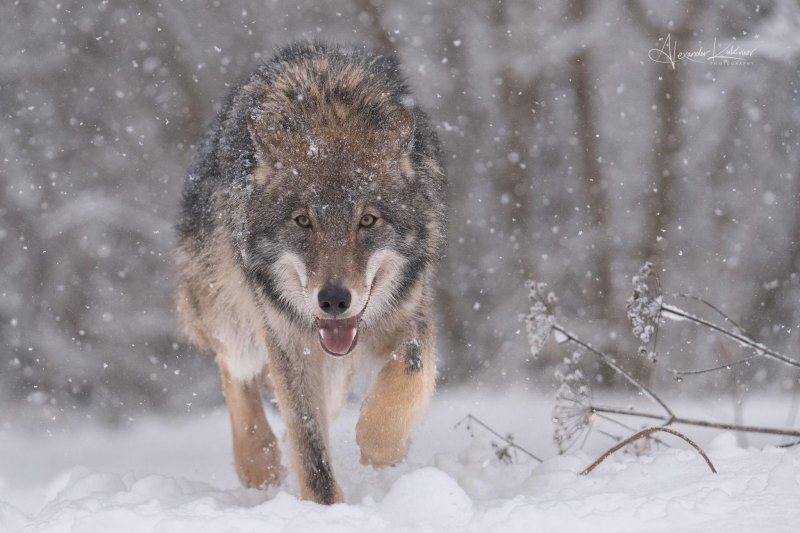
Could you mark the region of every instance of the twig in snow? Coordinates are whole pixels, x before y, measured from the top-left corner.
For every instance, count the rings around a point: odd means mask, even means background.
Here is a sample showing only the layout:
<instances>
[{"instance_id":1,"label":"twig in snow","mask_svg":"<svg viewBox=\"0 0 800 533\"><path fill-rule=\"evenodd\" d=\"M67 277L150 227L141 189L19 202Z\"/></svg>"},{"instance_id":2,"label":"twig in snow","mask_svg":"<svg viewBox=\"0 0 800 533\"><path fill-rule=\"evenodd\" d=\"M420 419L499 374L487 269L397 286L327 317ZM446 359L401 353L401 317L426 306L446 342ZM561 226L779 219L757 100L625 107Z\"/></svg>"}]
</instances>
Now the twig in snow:
<instances>
[{"instance_id":1,"label":"twig in snow","mask_svg":"<svg viewBox=\"0 0 800 533\"><path fill-rule=\"evenodd\" d=\"M585 476L590 473L607 458L620 449L642 438L647 437L656 432L665 432L676 436L682 439L689 444L702 456L712 473L717 473L716 469L703 449L691 439L682 433L672 429L659 426L644 429L638 432L617 444L604 453L590 465L580 473Z\"/></svg>"},{"instance_id":2,"label":"twig in snow","mask_svg":"<svg viewBox=\"0 0 800 533\"><path fill-rule=\"evenodd\" d=\"M466 416L454 425L454 429L465 423L468 430L472 430L470 424L473 422L477 424L504 442L510 447L541 463L543 460L519 445L510 438L502 435L482 421L471 414L467 414ZM498 453L498 458L503 459L499 454Z\"/></svg>"}]
</instances>

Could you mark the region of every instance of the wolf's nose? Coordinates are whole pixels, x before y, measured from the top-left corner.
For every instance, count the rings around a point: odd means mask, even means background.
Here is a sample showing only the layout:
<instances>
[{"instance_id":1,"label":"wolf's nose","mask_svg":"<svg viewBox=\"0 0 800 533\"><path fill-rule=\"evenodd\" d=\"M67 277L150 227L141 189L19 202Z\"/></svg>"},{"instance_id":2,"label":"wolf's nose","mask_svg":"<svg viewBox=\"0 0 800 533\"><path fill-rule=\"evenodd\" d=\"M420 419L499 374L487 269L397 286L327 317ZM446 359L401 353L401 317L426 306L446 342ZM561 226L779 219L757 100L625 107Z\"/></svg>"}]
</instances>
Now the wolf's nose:
<instances>
[{"instance_id":1,"label":"wolf's nose","mask_svg":"<svg viewBox=\"0 0 800 533\"><path fill-rule=\"evenodd\" d=\"M345 312L349 308L351 301L351 294L347 289L337 286L329 285L320 290L318 297L318 303L320 308L325 312L335 317Z\"/></svg>"}]
</instances>

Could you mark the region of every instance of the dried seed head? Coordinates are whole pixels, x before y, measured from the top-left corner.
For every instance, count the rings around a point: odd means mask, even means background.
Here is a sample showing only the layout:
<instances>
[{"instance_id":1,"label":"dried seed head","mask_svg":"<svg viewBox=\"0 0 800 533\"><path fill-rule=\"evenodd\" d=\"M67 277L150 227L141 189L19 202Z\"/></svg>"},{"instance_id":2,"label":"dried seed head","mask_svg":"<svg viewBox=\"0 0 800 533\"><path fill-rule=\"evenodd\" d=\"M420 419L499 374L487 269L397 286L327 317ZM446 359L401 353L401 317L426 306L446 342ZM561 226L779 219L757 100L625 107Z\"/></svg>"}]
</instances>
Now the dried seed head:
<instances>
[{"instance_id":1,"label":"dried seed head","mask_svg":"<svg viewBox=\"0 0 800 533\"><path fill-rule=\"evenodd\" d=\"M657 290L651 289L651 286L658 286L652 264L648 262L639 270L639 274L633 277L632 282L634 288L633 292L626 302L627 315L632 325L632 333L643 343L638 352L654 361L655 353L648 350L644 347L654 336L659 326L663 321L661 315L662 297Z\"/></svg>"},{"instance_id":2,"label":"dried seed head","mask_svg":"<svg viewBox=\"0 0 800 533\"><path fill-rule=\"evenodd\" d=\"M553 292L547 290L547 284L528 280L525 285L529 292L529 297L531 304L529 314L520 316L525 323L531 354L535 359L543 348L555 323L555 307L557 303L557 298Z\"/></svg>"},{"instance_id":3,"label":"dried seed head","mask_svg":"<svg viewBox=\"0 0 800 533\"><path fill-rule=\"evenodd\" d=\"M592 391L583 373L578 365L581 356L580 352L576 352L569 358L565 359L563 367L556 371L556 377L560 383L556 396L556 400L553 412L553 420L555 427L553 438L560 452L564 453L589 430L592 420Z\"/></svg>"}]
</instances>

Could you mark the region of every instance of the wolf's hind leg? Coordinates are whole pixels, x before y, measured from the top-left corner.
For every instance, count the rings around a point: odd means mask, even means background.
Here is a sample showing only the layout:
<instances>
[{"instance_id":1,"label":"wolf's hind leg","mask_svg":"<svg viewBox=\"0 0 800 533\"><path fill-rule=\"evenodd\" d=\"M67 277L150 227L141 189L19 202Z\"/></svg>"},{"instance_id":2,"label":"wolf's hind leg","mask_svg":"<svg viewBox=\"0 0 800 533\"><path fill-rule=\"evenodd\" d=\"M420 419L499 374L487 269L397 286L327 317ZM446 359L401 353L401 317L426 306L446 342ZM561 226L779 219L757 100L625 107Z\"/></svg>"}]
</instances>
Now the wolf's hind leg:
<instances>
[{"instance_id":1,"label":"wolf's hind leg","mask_svg":"<svg viewBox=\"0 0 800 533\"><path fill-rule=\"evenodd\" d=\"M225 366L224 362L218 360L221 372L224 392L230 416L233 438L233 447L236 470L239 478L244 486L252 488L262 488L279 483L283 475L277 440L266 419L260 391L261 381L255 377L248 380L242 380L232 376Z\"/></svg>"},{"instance_id":2,"label":"wolf's hind leg","mask_svg":"<svg viewBox=\"0 0 800 533\"><path fill-rule=\"evenodd\" d=\"M361 414L356 427L356 439L361 451L361 463L379 468L395 464L403 460L407 453L410 442L410 433L417 415L427 404L433 392L435 381L435 371L431 337L422 339L414 338L406 339L395 352L399 356L390 358L378 375L374 386L362 405Z\"/></svg>"}]
</instances>

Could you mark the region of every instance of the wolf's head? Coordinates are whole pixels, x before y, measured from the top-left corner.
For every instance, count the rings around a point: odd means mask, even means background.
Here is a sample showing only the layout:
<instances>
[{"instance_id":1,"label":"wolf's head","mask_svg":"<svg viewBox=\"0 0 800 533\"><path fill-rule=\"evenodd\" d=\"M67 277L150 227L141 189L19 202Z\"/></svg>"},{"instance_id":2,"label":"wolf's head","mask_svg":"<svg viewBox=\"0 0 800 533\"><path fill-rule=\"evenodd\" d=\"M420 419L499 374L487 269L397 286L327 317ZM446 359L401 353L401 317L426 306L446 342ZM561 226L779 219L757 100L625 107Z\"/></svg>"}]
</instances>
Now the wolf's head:
<instances>
[{"instance_id":1,"label":"wolf's head","mask_svg":"<svg viewBox=\"0 0 800 533\"><path fill-rule=\"evenodd\" d=\"M246 212L246 233L242 254L251 279L273 304L288 314L297 325L318 332L322 347L332 355L346 355L355 348L360 330L378 327L413 297L425 280L428 265L436 258L442 243L441 185L430 173L440 171L438 165L425 165L424 158L414 156L416 116L412 110L400 108L381 122L382 127L334 116L309 126L307 120L302 128L267 128L257 117L250 119L248 126L259 157Z\"/></svg>"}]
</instances>

